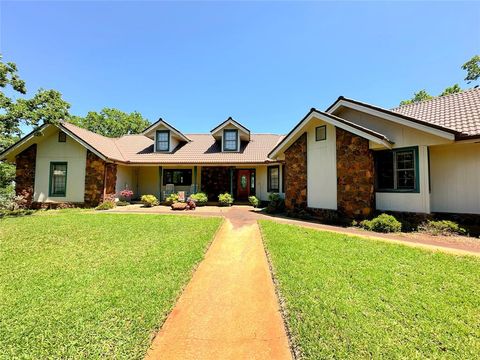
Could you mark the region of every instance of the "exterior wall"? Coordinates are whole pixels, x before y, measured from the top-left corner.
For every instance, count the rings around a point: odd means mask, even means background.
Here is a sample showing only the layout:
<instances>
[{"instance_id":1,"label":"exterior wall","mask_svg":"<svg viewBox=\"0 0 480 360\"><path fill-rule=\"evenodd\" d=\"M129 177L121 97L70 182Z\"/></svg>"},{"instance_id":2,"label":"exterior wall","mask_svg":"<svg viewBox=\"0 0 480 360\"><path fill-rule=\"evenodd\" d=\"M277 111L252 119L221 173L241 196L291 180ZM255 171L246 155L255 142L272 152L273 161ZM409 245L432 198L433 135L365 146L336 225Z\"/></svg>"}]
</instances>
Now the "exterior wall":
<instances>
[{"instance_id":1,"label":"exterior wall","mask_svg":"<svg viewBox=\"0 0 480 360\"><path fill-rule=\"evenodd\" d=\"M407 212L426 213L430 213L429 175L428 166L428 150L427 146L418 146L419 164L418 168L419 172L419 193L387 192L376 192L376 207L378 210L393 211Z\"/></svg>"},{"instance_id":2,"label":"exterior wall","mask_svg":"<svg viewBox=\"0 0 480 360\"><path fill-rule=\"evenodd\" d=\"M431 194L431 208L432 212L440 212L463 213L480 214L480 143L471 143L469 144L459 144L444 146L430 147Z\"/></svg>"},{"instance_id":3,"label":"exterior wall","mask_svg":"<svg viewBox=\"0 0 480 360\"><path fill-rule=\"evenodd\" d=\"M15 185L16 195L24 196L25 206L30 207L34 198L35 181L36 163L37 146L38 145L34 144L29 147L16 156L16 168Z\"/></svg>"},{"instance_id":4,"label":"exterior wall","mask_svg":"<svg viewBox=\"0 0 480 360\"><path fill-rule=\"evenodd\" d=\"M308 189L307 194L307 203L309 208L330 209L337 210L337 180L336 157L336 130L334 126L318 121L312 121L306 130L307 134L307 185ZM317 127L325 124L327 133L326 140L316 141L316 136L315 132Z\"/></svg>"},{"instance_id":5,"label":"exterior wall","mask_svg":"<svg viewBox=\"0 0 480 360\"><path fill-rule=\"evenodd\" d=\"M262 201L268 201L270 193L268 190L268 166L257 166L253 168L255 168L256 176L256 183L255 196ZM283 189L283 173L282 165L274 165L279 166L280 172L279 193L283 198L285 195ZM242 167L237 167L240 168Z\"/></svg>"},{"instance_id":6,"label":"exterior wall","mask_svg":"<svg viewBox=\"0 0 480 360\"><path fill-rule=\"evenodd\" d=\"M83 195L85 204L88 206L97 206L102 200L104 193L107 195L111 195L116 193L116 184L117 180L116 176L117 172L117 165L112 163L107 163L100 158L95 154L88 150L87 150L85 171L84 184L85 191Z\"/></svg>"},{"instance_id":7,"label":"exterior wall","mask_svg":"<svg viewBox=\"0 0 480 360\"><path fill-rule=\"evenodd\" d=\"M224 167L218 166L206 166L201 168L201 190L206 193L210 201L216 201L217 197L220 193L226 192L230 192L230 171L229 167L223 166Z\"/></svg>"},{"instance_id":8,"label":"exterior wall","mask_svg":"<svg viewBox=\"0 0 480 360\"><path fill-rule=\"evenodd\" d=\"M421 145L435 145L447 143L449 141L437 136L402 125L352 109L342 108L336 115L360 125L385 135L386 136L395 143L393 147L397 148Z\"/></svg>"},{"instance_id":9,"label":"exterior wall","mask_svg":"<svg viewBox=\"0 0 480 360\"><path fill-rule=\"evenodd\" d=\"M139 197L143 195L151 194L157 196L155 197L160 198L160 191L159 166L140 166L137 173L138 179L138 194L135 194Z\"/></svg>"},{"instance_id":10,"label":"exterior wall","mask_svg":"<svg viewBox=\"0 0 480 360\"><path fill-rule=\"evenodd\" d=\"M369 141L365 139L341 129L337 129L336 134L336 145L337 187L338 209L340 213L350 217L366 217L372 214L374 210L374 163L372 151L369 148Z\"/></svg>"},{"instance_id":11,"label":"exterior wall","mask_svg":"<svg viewBox=\"0 0 480 360\"><path fill-rule=\"evenodd\" d=\"M175 192L182 191L187 192L185 193L190 193L191 189L191 185L195 184L194 171L194 166L184 166L180 165L178 166L172 165L174 166L168 165L170 166L164 166L162 167L162 171L166 169L191 169L192 171L192 184L183 186L175 186ZM201 188L201 178L200 174L201 168L200 166L197 166L197 177L196 181L197 187L197 192L199 192ZM162 180L161 184L162 198L163 200L163 195L166 189L166 185L163 185L163 173L162 175Z\"/></svg>"},{"instance_id":12,"label":"exterior wall","mask_svg":"<svg viewBox=\"0 0 480 360\"><path fill-rule=\"evenodd\" d=\"M307 134L303 133L285 152L285 206L287 210L293 211L304 210L307 206Z\"/></svg>"},{"instance_id":13,"label":"exterior wall","mask_svg":"<svg viewBox=\"0 0 480 360\"><path fill-rule=\"evenodd\" d=\"M56 131L44 139L37 145L37 149L35 175L35 181L34 202L77 202L82 203L84 199L85 183L86 155L87 150L75 140L67 136L66 142L58 142L58 131ZM66 197L49 197L50 167L50 162L67 162L67 176Z\"/></svg>"},{"instance_id":14,"label":"exterior wall","mask_svg":"<svg viewBox=\"0 0 480 360\"><path fill-rule=\"evenodd\" d=\"M130 189L130 190L134 191L134 197L137 197L135 180L136 180L135 172L136 168L131 166L127 166L119 165L117 167L116 186L115 184L116 192L116 196L119 197L119 193L126 188Z\"/></svg>"}]
</instances>

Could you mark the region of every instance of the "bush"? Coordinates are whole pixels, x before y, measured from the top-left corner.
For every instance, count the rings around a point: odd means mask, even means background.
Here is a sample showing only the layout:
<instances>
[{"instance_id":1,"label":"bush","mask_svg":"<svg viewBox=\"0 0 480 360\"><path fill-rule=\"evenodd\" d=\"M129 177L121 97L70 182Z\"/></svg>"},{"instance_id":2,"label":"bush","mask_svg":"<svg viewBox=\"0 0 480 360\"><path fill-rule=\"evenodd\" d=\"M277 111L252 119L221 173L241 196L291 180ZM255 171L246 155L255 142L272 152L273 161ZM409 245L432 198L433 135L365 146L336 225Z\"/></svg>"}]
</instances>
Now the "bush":
<instances>
[{"instance_id":1,"label":"bush","mask_svg":"<svg viewBox=\"0 0 480 360\"><path fill-rule=\"evenodd\" d=\"M200 193L192 194L190 197L191 200L194 200L196 205L199 206L204 206L207 204L208 200L208 198L206 194L202 192L198 192Z\"/></svg>"},{"instance_id":2,"label":"bush","mask_svg":"<svg viewBox=\"0 0 480 360\"><path fill-rule=\"evenodd\" d=\"M285 207L284 199L277 193L271 193L269 196L269 204L267 205L266 212L272 214L282 212L284 211Z\"/></svg>"},{"instance_id":3,"label":"bush","mask_svg":"<svg viewBox=\"0 0 480 360\"><path fill-rule=\"evenodd\" d=\"M11 185L10 185L5 188L0 188L0 209L12 210L16 207L15 198L15 191L13 186Z\"/></svg>"},{"instance_id":4,"label":"bush","mask_svg":"<svg viewBox=\"0 0 480 360\"><path fill-rule=\"evenodd\" d=\"M232 205L234 200L232 195L231 195L228 193L223 193L225 194L220 194L218 197L218 201L220 206L230 206Z\"/></svg>"},{"instance_id":5,"label":"bush","mask_svg":"<svg viewBox=\"0 0 480 360\"><path fill-rule=\"evenodd\" d=\"M118 201L117 203L116 201L116 206L126 206L130 205L130 203L126 201Z\"/></svg>"},{"instance_id":6,"label":"bush","mask_svg":"<svg viewBox=\"0 0 480 360\"><path fill-rule=\"evenodd\" d=\"M428 233L435 236L440 235L450 236L457 235L462 235L466 234L466 230L460 227L457 222L446 220L442 220L436 221L430 220L424 223L418 227L419 231Z\"/></svg>"},{"instance_id":7,"label":"bush","mask_svg":"<svg viewBox=\"0 0 480 360\"><path fill-rule=\"evenodd\" d=\"M260 200L255 196L249 196L248 199L249 203L255 208L257 208L259 205L260 204Z\"/></svg>"},{"instance_id":8,"label":"bush","mask_svg":"<svg viewBox=\"0 0 480 360\"><path fill-rule=\"evenodd\" d=\"M131 199L133 195L133 191L127 188L123 189L125 190L120 191L120 196L121 196L123 200L127 200Z\"/></svg>"},{"instance_id":9,"label":"bush","mask_svg":"<svg viewBox=\"0 0 480 360\"><path fill-rule=\"evenodd\" d=\"M141 201L145 207L151 207L159 205L158 199L153 195L144 195L141 197Z\"/></svg>"},{"instance_id":10,"label":"bush","mask_svg":"<svg viewBox=\"0 0 480 360\"><path fill-rule=\"evenodd\" d=\"M402 225L394 216L386 214L382 214L371 220L364 220L359 223L359 226L367 230L378 232L386 233L395 232L400 232L402 228Z\"/></svg>"},{"instance_id":11,"label":"bush","mask_svg":"<svg viewBox=\"0 0 480 360\"><path fill-rule=\"evenodd\" d=\"M12 217L19 217L29 215L31 215L35 213L35 210L18 209L16 210L4 210L0 209L0 220L1 218Z\"/></svg>"},{"instance_id":12,"label":"bush","mask_svg":"<svg viewBox=\"0 0 480 360\"><path fill-rule=\"evenodd\" d=\"M167 205L171 205L178 202L179 197L177 193L172 193L165 199L165 202Z\"/></svg>"},{"instance_id":13,"label":"bush","mask_svg":"<svg viewBox=\"0 0 480 360\"><path fill-rule=\"evenodd\" d=\"M96 207L95 210L109 210L115 208L115 206L116 206L114 201L107 200L103 202Z\"/></svg>"}]
</instances>

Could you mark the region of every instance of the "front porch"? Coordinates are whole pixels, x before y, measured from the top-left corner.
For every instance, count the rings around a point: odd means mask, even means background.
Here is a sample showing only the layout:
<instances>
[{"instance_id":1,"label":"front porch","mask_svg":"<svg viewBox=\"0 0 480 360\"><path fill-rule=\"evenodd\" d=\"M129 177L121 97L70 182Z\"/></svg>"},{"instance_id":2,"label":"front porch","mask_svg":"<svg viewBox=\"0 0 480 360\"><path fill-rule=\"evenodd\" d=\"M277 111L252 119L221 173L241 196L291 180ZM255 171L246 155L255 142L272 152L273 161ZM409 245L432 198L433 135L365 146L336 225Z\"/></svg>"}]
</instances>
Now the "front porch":
<instances>
[{"instance_id":1,"label":"front porch","mask_svg":"<svg viewBox=\"0 0 480 360\"><path fill-rule=\"evenodd\" d=\"M117 197L122 189L129 188L134 192L134 199L139 199L142 195L149 194L155 195L160 201L164 201L172 193L184 192L185 197L198 192L203 192L208 195L209 202L216 202L219 194L226 192L232 194L236 202L247 202L249 196L255 195L262 200L268 200L267 177L267 166L231 166L169 165L161 166L118 166L117 170L116 189Z\"/></svg>"}]
</instances>

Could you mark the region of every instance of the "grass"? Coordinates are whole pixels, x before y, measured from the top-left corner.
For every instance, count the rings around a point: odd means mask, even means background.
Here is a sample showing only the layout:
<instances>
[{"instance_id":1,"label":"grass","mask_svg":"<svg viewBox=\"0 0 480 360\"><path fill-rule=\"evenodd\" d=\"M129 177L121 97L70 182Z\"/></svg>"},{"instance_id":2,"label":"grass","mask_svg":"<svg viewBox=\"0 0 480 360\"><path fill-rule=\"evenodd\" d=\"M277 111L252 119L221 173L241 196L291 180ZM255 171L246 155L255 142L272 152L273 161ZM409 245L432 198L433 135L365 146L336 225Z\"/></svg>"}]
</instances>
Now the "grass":
<instances>
[{"instance_id":1,"label":"grass","mask_svg":"<svg viewBox=\"0 0 480 360\"><path fill-rule=\"evenodd\" d=\"M433 252L340 234L319 231L265 221L260 221L262 232L274 269L280 292L286 303L287 320L295 342L305 359L332 358L444 358L467 359L479 358L480 349L480 259Z\"/></svg>"},{"instance_id":2,"label":"grass","mask_svg":"<svg viewBox=\"0 0 480 360\"><path fill-rule=\"evenodd\" d=\"M190 278L194 267L201 259L221 220L217 218L205 218L128 214L93 214L83 211L44 211L24 218L8 218L0 220L0 358L112 358L139 359L144 356L152 336L165 319L179 294Z\"/></svg>"}]
</instances>

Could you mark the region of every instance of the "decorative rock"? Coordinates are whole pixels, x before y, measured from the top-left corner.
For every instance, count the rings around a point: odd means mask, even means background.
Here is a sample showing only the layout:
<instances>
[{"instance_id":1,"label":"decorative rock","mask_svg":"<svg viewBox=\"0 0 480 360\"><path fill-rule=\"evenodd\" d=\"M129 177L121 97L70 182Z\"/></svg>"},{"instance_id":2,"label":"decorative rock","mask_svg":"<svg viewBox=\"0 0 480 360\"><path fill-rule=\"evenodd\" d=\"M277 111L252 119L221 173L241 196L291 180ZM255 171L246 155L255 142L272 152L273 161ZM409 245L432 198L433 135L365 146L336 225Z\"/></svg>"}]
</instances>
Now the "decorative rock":
<instances>
[{"instance_id":1,"label":"decorative rock","mask_svg":"<svg viewBox=\"0 0 480 360\"><path fill-rule=\"evenodd\" d=\"M174 210L185 210L187 208L187 204L186 203L178 202L177 203L173 203L171 206L171 209Z\"/></svg>"}]
</instances>

